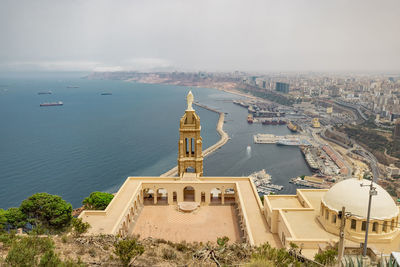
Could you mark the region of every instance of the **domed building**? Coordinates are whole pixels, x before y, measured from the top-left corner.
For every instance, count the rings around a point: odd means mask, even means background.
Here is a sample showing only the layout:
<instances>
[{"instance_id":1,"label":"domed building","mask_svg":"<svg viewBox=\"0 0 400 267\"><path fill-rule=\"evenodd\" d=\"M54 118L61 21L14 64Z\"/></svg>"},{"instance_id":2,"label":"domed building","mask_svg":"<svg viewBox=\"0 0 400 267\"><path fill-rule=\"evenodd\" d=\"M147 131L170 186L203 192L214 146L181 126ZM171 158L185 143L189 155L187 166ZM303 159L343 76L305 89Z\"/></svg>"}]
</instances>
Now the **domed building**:
<instances>
[{"instance_id":1,"label":"domed building","mask_svg":"<svg viewBox=\"0 0 400 267\"><path fill-rule=\"evenodd\" d=\"M283 245L287 247L292 242L303 248L303 252L308 253L310 256L318 250L322 244L331 245L339 241L339 231L341 223L339 214L345 206L345 246L357 248L364 242L366 227L366 220L368 208L370 185L371 181L353 178L338 182L329 189L297 189L296 195L269 195L264 198L264 214L271 232L277 234ZM400 231L398 226L399 208L387 191L377 184L373 183L376 193L372 197L368 241L368 247L376 251L387 253L400 250Z\"/></svg>"},{"instance_id":2,"label":"domed building","mask_svg":"<svg viewBox=\"0 0 400 267\"><path fill-rule=\"evenodd\" d=\"M347 238L356 242L363 242L365 237L366 225L366 218L368 210L369 187L370 181L355 179L354 178L345 180L334 185L321 199L320 215L318 217L319 221L328 232L339 235L340 221L338 218L338 214L342 207L346 207L346 217L345 234ZM373 184L377 193L372 199L370 217L369 238L370 242L390 242L398 233L398 221L399 209L389 194L378 184Z\"/></svg>"}]
</instances>

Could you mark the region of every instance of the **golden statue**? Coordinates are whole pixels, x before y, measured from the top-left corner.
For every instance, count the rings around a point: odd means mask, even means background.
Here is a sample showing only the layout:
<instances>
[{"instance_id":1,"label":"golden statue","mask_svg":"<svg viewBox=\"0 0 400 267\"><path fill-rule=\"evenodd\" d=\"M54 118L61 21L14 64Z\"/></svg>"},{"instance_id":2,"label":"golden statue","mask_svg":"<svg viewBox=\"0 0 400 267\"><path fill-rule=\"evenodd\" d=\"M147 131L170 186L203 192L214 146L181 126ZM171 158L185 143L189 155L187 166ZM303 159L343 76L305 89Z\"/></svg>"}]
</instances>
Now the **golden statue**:
<instances>
[{"instance_id":1,"label":"golden statue","mask_svg":"<svg viewBox=\"0 0 400 267\"><path fill-rule=\"evenodd\" d=\"M191 91L190 90L187 96L187 111L193 111L192 105L193 103L194 97Z\"/></svg>"}]
</instances>

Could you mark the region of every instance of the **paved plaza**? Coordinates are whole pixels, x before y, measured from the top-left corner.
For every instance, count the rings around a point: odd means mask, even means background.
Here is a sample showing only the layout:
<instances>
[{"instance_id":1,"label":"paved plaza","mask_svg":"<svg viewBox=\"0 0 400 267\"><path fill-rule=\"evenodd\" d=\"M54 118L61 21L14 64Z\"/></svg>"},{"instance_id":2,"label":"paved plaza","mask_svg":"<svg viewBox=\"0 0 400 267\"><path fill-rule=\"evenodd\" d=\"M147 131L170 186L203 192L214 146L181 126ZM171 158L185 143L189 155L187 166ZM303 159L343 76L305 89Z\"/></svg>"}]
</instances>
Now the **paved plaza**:
<instances>
[{"instance_id":1,"label":"paved plaza","mask_svg":"<svg viewBox=\"0 0 400 267\"><path fill-rule=\"evenodd\" d=\"M145 205L143 208L131 234L139 234L141 238L151 237L155 238L159 238L176 242L186 241L187 242L202 242L204 243L208 241L215 242L218 237L227 236L231 242L241 242L238 220L235 211L235 205L211 205L209 206L203 205L195 211L190 213L185 213L178 210L177 205Z\"/></svg>"}]
</instances>

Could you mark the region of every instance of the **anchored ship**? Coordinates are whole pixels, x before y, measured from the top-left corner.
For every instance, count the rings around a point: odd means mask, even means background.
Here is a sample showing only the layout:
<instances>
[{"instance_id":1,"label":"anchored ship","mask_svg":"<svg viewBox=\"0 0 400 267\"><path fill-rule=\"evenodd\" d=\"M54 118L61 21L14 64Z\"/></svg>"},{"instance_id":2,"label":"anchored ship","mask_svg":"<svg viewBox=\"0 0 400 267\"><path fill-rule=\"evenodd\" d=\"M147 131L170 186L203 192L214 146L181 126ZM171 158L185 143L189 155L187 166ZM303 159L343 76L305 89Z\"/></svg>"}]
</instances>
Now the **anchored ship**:
<instances>
[{"instance_id":1,"label":"anchored ship","mask_svg":"<svg viewBox=\"0 0 400 267\"><path fill-rule=\"evenodd\" d=\"M63 102L61 101L57 101L59 102L51 102L45 103L41 103L40 106L62 106L63 104Z\"/></svg>"},{"instance_id":2,"label":"anchored ship","mask_svg":"<svg viewBox=\"0 0 400 267\"><path fill-rule=\"evenodd\" d=\"M103 92L105 93L101 93L101 95L112 95L112 93L110 92Z\"/></svg>"},{"instance_id":3,"label":"anchored ship","mask_svg":"<svg viewBox=\"0 0 400 267\"><path fill-rule=\"evenodd\" d=\"M293 139L292 140L288 139L282 139L278 140L276 144L278 145L293 146L297 146L301 145L301 142L299 140Z\"/></svg>"},{"instance_id":4,"label":"anchored ship","mask_svg":"<svg viewBox=\"0 0 400 267\"><path fill-rule=\"evenodd\" d=\"M39 95L52 94L52 91L40 91L42 92L38 92L38 96Z\"/></svg>"}]
</instances>

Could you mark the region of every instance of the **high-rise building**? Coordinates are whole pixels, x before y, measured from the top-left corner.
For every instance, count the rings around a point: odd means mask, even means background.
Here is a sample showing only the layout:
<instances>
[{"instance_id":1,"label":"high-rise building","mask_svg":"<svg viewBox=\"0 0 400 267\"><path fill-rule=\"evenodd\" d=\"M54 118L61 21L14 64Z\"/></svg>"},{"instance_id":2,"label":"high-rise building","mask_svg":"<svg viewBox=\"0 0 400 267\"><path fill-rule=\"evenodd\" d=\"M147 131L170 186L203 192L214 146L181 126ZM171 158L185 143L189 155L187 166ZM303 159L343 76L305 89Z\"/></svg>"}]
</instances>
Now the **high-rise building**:
<instances>
[{"instance_id":1,"label":"high-rise building","mask_svg":"<svg viewBox=\"0 0 400 267\"><path fill-rule=\"evenodd\" d=\"M393 135L395 138L399 138L400 140L400 119L397 119L396 121L394 130Z\"/></svg>"},{"instance_id":2,"label":"high-rise building","mask_svg":"<svg viewBox=\"0 0 400 267\"><path fill-rule=\"evenodd\" d=\"M287 93L285 94L289 93L289 84L287 83L280 82L276 82L276 91L282 92L283 93Z\"/></svg>"}]
</instances>

